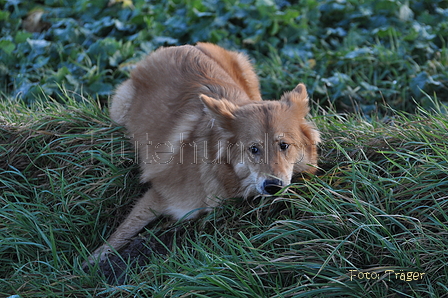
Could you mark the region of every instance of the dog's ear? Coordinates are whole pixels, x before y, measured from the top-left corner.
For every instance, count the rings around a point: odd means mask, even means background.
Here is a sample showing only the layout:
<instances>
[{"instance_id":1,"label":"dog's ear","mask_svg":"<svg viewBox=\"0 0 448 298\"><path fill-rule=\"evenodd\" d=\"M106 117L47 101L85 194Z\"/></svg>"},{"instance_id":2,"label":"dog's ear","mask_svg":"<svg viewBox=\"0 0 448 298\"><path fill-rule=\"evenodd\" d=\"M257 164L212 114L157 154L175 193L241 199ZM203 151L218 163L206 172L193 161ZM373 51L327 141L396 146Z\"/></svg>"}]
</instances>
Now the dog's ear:
<instances>
[{"instance_id":1,"label":"dog's ear","mask_svg":"<svg viewBox=\"0 0 448 298\"><path fill-rule=\"evenodd\" d=\"M306 88L306 87L303 83L299 83L293 90L289 92L287 92L282 96L281 101L286 103L290 108L294 109L294 113L299 116L304 117L308 114L309 110L308 101L308 94Z\"/></svg>"},{"instance_id":2,"label":"dog's ear","mask_svg":"<svg viewBox=\"0 0 448 298\"><path fill-rule=\"evenodd\" d=\"M300 83L290 92L283 96L285 97L281 99L286 101L294 111L295 114L305 118L309 112L309 108L308 101L309 103L308 94L305 85L302 83ZM301 126L302 131L308 139L313 146L321 142L320 134L313 124L309 123L305 121Z\"/></svg>"},{"instance_id":3,"label":"dog's ear","mask_svg":"<svg viewBox=\"0 0 448 298\"><path fill-rule=\"evenodd\" d=\"M294 168L294 172L302 172L315 173L317 169L315 166L317 166L317 144L321 142L320 134L316 127L311 123L305 120L305 118L309 112L308 97L306 86L300 82L292 91L287 93L282 97L282 101L287 103L293 114L301 118L300 122L300 127L303 134L306 137L304 149L308 151L307 160L304 160L295 164Z\"/></svg>"},{"instance_id":4,"label":"dog's ear","mask_svg":"<svg viewBox=\"0 0 448 298\"><path fill-rule=\"evenodd\" d=\"M201 93L200 98L206 109L211 113L213 117L221 121L231 120L235 118L234 112L237 110L237 106L225 99L221 99L219 100L215 99Z\"/></svg>"},{"instance_id":5,"label":"dog's ear","mask_svg":"<svg viewBox=\"0 0 448 298\"><path fill-rule=\"evenodd\" d=\"M303 83L299 83L293 90L295 92L302 95L307 98L308 96L306 87Z\"/></svg>"}]
</instances>

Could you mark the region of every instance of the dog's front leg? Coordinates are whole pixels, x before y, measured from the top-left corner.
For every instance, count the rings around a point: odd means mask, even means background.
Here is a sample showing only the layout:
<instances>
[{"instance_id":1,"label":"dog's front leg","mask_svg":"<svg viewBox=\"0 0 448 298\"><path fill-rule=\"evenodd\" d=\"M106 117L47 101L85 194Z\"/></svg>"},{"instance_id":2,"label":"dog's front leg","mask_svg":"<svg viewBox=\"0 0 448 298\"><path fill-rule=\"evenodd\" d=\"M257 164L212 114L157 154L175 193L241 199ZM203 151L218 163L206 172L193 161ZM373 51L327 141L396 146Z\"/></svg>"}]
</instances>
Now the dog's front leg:
<instances>
[{"instance_id":1,"label":"dog's front leg","mask_svg":"<svg viewBox=\"0 0 448 298\"><path fill-rule=\"evenodd\" d=\"M87 267L89 263L93 265L97 260L101 261L105 260L110 253L119 249L129 242L130 239L134 236L148 224L164 212L164 206L163 201L158 193L154 189L150 189L138 201L124 221L103 245L96 249L89 258L88 261L83 264L83 268Z\"/></svg>"}]
</instances>

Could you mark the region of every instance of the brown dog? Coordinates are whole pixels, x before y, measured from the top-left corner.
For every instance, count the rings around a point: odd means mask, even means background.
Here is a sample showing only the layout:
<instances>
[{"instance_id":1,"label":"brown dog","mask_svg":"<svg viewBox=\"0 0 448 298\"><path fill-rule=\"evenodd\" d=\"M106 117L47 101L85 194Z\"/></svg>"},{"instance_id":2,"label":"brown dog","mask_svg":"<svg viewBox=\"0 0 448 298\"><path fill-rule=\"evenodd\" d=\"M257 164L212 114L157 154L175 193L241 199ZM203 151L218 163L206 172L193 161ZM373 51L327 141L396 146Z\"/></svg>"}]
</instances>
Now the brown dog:
<instances>
[{"instance_id":1,"label":"brown dog","mask_svg":"<svg viewBox=\"0 0 448 298\"><path fill-rule=\"evenodd\" d=\"M228 51L210 43L199 43L195 46L183 46L158 49L138 64L131 74L131 78L118 87L111 103L110 113L113 120L126 127L138 153L142 173L141 182L151 182L152 186L138 202L125 220L107 241L92 254L90 260L103 259L112 251L122 247L146 225L160 215L169 215L175 219L192 218L205 209L217 206L222 198L243 197L276 193L290 183L293 172L305 172L314 173L317 162L316 144L320 141L320 135L314 126L305 119L309 111L307 93L304 84L299 84L293 91L285 93L279 101L261 101L258 78L246 56L240 53Z\"/></svg>"}]
</instances>

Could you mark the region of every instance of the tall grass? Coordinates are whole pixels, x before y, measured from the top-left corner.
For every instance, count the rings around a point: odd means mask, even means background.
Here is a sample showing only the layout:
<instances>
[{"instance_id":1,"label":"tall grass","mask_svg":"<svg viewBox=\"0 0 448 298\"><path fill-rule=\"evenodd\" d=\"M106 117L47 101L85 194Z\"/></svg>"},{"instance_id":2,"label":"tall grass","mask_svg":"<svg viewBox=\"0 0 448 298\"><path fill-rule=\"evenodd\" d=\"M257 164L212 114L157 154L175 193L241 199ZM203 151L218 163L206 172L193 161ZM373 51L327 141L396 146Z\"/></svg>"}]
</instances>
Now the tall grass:
<instances>
[{"instance_id":1,"label":"tall grass","mask_svg":"<svg viewBox=\"0 0 448 298\"><path fill-rule=\"evenodd\" d=\"M389 109L388 120L321 111L316 113L315 121L323 133L319 176L297 177L286 195L247 200L229 200L209 214L195 221L182 223L156 222L143 234L145 254L144 262L124 267L126 277L121 285L109 276L104 276L98 266L86 274L81 268L81 263L119 224L132 202L146 188L138 183L138 172L131 146L124 138L122 128L111 125L106 112L95 100L74 101L68 94L64 104L52 102L40 103L31 108L15 102L1 102L0 171L0 296L18 295L22 297L316 297L446 297L448 280L448 217L446 212L448 203L448 122L444 108L434 100L435 111L420 110L414 116ZM131 254L123 254L122 264L132 263Z\"/></svg>"}]
</instances>

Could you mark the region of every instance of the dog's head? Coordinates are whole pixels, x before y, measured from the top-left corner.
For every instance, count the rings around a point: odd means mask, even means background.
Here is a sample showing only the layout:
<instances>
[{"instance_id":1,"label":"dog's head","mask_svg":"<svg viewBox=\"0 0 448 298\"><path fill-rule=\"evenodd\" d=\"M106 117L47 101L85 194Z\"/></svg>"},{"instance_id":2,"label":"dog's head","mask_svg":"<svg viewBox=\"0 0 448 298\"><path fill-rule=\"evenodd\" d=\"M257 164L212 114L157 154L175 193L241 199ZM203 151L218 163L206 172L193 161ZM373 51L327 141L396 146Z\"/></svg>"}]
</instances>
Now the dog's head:
<instances>
[{"instance_id":1,"label":"dog's head","mask_svg":"<svg viewBox=\"0 0 448 298\"><path fill-rule=\"evenodd\" d=\"M317 163L317 150L316 146L320 141L320 135L314 126L305 119L309 111L307 90L303 84L299 84L293 91L285 93L279 101L254 101L246 105L238 106L225 99L218 100L201 94L201 99L214 119L222 135L227 137L226 148L220 147L221 155L226 157L224 161L232 165L235 172L242 182L242 186L246 189L243 195L266 194L274 194L291 182L293 172L302 172L315 173Z\"/></svg>"}]
</instances>

